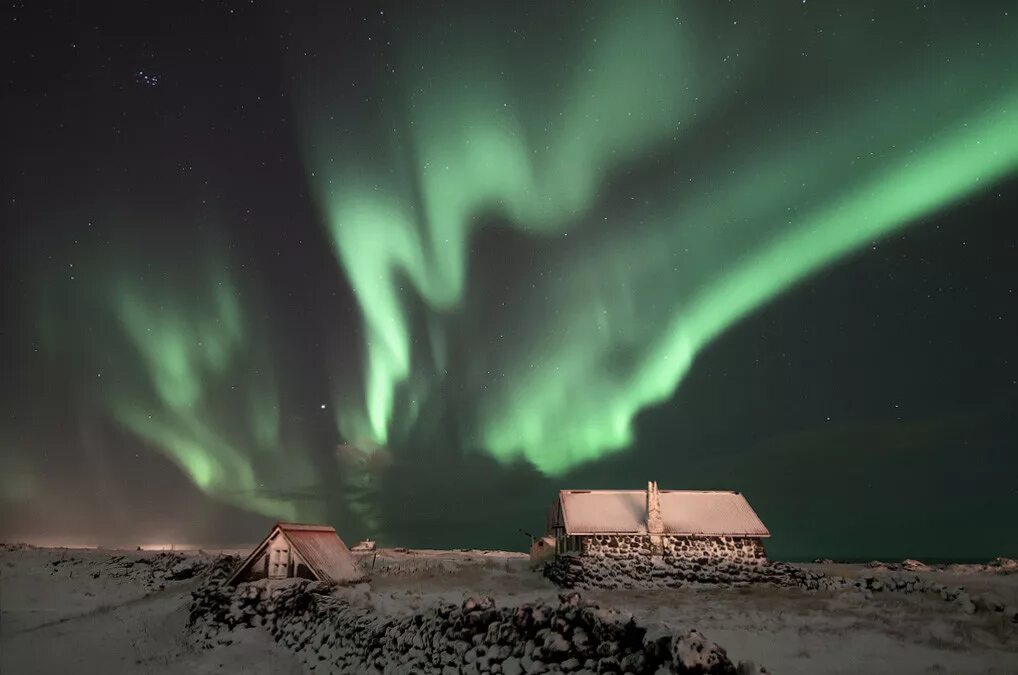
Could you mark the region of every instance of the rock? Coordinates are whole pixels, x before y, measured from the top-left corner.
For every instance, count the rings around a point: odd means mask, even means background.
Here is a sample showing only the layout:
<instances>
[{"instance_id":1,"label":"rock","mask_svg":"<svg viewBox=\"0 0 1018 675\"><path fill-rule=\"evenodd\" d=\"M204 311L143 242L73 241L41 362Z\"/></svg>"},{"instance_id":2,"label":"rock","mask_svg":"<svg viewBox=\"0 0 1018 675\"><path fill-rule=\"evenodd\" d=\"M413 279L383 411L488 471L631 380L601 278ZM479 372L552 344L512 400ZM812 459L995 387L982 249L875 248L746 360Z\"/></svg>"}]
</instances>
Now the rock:
<instances>
[{"instance_id":1,"label":"rock","mask_svg":"<svg viewBox=\"0 0 1018 675\"><path fill-rule=\"evenodd\" d=\"M524 672L528 675L537 675L547 671L547 667L544 662L538 659L534 659L529 656L525 656L521 659L521 663Z\"/></svg>"},{"instance_id":2,"label":"rock","mask_svg":"<svg viewBox=\"0 0 1018 675\"><path fill-rule=\"evenodd\" d=\"M582 654L586 654L590 647L589 637L583 628L575 628L573 632L571 641L576 651Z\"/></svg>"},{"instance_id":3,"label":"rock","mask_svg":"<svg viewBox=\"0 0 1018 675\"><path fill-rule=\"evenodd\" d=\"M544 645L544 650L553 654L559 654L568 652L570 649L570 642L566 640L563 636L557 633L551 633L545 638Z\"/></svg>"},{"instance_id":4,"label":"rock","mask_svg":"<svg viewBox=\"0 0 1018 675\"><path fill-rule=\"evenodd\" d=\"M673 664L679 672L696 673L734 673L735 669L724 649L695 630L691 630L686 634L673 640L672 655Z\"/></svg>"},{"instance_id":5,"label":"rock","mask_svg":"<svg viewBox=\"0 0 1018 675\"><path fill-rule=\"evenodd\" d=\"M503 661L501 668L503 675L523 675L524 671L520 659L516 657L509 657Z\"/></svg>"},{"instance_id":6,"label":"rock","mask_svg":"<svg viewBox=\"0 0 1018 675\"><path fill-rule=\"evenodd\" d=\"M660 623L655 623L647 627L644 636L644 652L652 659L658 662L662 662L671 658L672 631L667 625Z\"/></svg>"},{"instance_id":7,"label":"rock","mask_svg":"<svg viewBox=\"0 0 1018 675\"><path fill-rule=\"evenodd\" d=\"M621 671L627 673L635 673L642 672L646 669L647 659L643 651L629 653L620 660L619 666Z\"/></svg>"},{"instance_id":8,"label":"rock","mask_svg":"<svg viewBox=\"0 0 1018 675\"><path fill-rule=\"evenodd\" d=\"M1003 612L1007 603L1000 596L993 593L986 593L981 595L980 600L977 604L978 609L990 612Z\"/></svg>"},{"instance_id":9,"label":"rock","mask_svg":"<svg viewBox=\"0 0 1018 675\"><path fill-rule=\"evenodd\" d=\"M997 557L988 564L988 567L996 568L1002 571L1009 572L1018 571L1018 560L1002 557Z\"/></svg>"}]
</instances>

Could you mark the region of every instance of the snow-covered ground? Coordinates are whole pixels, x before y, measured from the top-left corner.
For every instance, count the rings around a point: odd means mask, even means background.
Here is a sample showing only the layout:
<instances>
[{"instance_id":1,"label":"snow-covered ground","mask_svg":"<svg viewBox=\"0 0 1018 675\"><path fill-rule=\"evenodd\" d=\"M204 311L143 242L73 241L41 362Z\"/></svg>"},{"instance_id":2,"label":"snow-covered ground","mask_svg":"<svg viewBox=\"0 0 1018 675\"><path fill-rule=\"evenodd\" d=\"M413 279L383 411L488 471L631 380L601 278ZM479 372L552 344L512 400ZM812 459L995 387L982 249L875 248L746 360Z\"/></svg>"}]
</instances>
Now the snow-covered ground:
<instances>
[{"instance_id":1,"label":"snow-covered ground","mask_svg":"<svg viewBox=\"0 0 1018 675\"><path fill-rule=\"evenodd\" d=\"M259 628L233 632L232 643L201 652L190 645L185 634L190 592L200 581L192 575L214 559L219 552L167 553L7 547L0 552L0 674L76 672L208 673L213 672L300 673L300 663ZM1003 613L979 611L971 615L932 594L876 593L869 599L859 592L815 593L770 586L738 588L719 588L642 591L586 591L583 595L603 606L629 610L646 622L662 622L676 629L696 628L726 648L733 660L751 660L778 673L1018 673L1018 626ZM500 604L557 599L558 589L530 570L524 554L474 551L411 551L390 549L362 555L362 564L373 574L371 583L337 591L352 602L383 614L411 612L443 601L458 602L469 596L490 595ZM995 596L1012 606L1018 605L1018 574L992 573L972 566L919 572L944 584ZM820 565L812 567L828 573L851 577L865 570L862 566Z\"/></svg>"},{"instance_id":2,"label":"snow-covered ground","mask_svg":"<svg viewBox=\"0 0 1018 675\"><path fill-rule=\"evenodd\" d=\"M165 577L175 569L186 570L191 561L205 565L215 556L195 553L168 556L156 553L75 549L28 549L0 550L0 671L3 675L62 673L221 673L225 672L276 673L301 673L298 660L259 631L244 631L233 644L202 652L189 646L185 629L191 590L200 582L193 577L174 581Z\"/></svg>"}]
</instances>

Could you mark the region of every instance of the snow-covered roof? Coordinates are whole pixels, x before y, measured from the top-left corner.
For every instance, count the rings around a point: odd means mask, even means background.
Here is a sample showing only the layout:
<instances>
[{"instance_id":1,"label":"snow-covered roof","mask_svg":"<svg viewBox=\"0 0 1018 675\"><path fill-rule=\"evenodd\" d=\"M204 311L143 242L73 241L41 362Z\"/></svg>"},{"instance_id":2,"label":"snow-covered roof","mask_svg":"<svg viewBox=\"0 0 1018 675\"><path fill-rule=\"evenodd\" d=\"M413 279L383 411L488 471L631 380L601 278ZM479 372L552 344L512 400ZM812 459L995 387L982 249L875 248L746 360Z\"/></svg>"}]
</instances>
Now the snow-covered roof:
<instances>
[{"instance_id":1,"label":"snow-covered roof","mask_svg":"<svg viewBox=\"0 0 1018 675\"><path fill-rule=\"evenodd\" d=\"M660 505L665 534L717 536L739 536L770 537L769 532L742 494L729 491L688 491L660 490ZM647 492L642 490L562 490L559 497L565 534L570 535L619 533L624 534L647 533Z\"/></svg>"},{"instance_id":2,"label":"snow-covered roof","mask_svg":"<svg viewBox=\"0 0 1018 675\"><path fill-rule=\"evenodd\" d=\"M263 541L248 557L229 578L228 583L233 583L258 556L277 532L281 532L319 580L346 583L362 580L366 576L359 568L349 550L332 526L278 522Z\"/></svg>"},{"instance_id":3,"label":"snow-covered roof","mask_svg":"<svg viewBox=\"0 0 1018 675\"><path fill-rule=\"evenodd\" d=\"M320 579L333 581L342 583L362 579L364 575L357 565L349 550L332 527L286 523L279 523L278 527L282 530L297 551L317 575Z\"/></svg>"}]
</instances>

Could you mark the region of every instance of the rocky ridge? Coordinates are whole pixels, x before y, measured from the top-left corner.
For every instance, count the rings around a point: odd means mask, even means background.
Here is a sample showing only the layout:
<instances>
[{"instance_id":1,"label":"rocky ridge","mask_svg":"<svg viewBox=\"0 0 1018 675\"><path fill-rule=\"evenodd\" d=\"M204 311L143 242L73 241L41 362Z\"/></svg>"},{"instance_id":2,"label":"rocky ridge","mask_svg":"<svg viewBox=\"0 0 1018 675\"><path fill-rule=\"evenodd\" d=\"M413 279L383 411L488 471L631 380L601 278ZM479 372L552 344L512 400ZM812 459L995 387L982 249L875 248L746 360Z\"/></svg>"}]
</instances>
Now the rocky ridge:
<instances>
[{"instance_id":1,"label":"rocky ridge","mask_svg":"<svg viewBox=\"0 0 1018 675\"><path fill-rule=\"evenodd\" d=\"M209 558L205 556L184 554L171 552L161 552L152 556L114 555L107 559L100 561L87 559L72 554L52 561L48 564L51 574L67 572L70 577L78 574L96 579L102 578L123 579L137 583L150 591L164 588L166 582L187 580L199 575L209 567Z\"/></svg>"},{"instance_id":2,"label":"rocky ridge","mask_svg":"<svg viewBox=\"0 0 1018 675\"><path fill-rule=\"evenodd\" d=\"M499 608L491 598L469 598L460 605L446 604L410 615L380 617L331 595L331 585L304 580L260 581L229 588L221 583L225 575L212 570L209 582L193 592L189 626L194 640L203 647L231 641L230 631L245 626L265 629L280 643L300 656L308 670L344 673L475 675L483 673L530 675L547 672L656 674L681 673L712 674L767 673L750 663L733 664L724 649L695 630L675 633L666 628L641 626L632 616L586 604L577 593L562 594L558 606L541 603Z\"/></svg>"}]
</instances>

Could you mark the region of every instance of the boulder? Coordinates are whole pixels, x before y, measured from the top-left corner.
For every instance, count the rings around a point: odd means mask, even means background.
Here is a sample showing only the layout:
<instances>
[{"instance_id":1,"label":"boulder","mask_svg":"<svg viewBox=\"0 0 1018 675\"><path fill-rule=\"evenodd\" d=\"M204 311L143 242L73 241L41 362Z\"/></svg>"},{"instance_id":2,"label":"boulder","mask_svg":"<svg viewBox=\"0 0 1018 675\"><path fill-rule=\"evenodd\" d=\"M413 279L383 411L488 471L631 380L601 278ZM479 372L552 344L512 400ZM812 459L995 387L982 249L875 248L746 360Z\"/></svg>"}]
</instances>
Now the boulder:
<instances>
[{"instance_id":1,"label":"boulder","mask_svg":"<svg viewBox=\"0 0 1018 675\"><path fill-rule=\"evenodd\" d=\"M983 593L979 598L977 605L978 609L990 612L1003 612L1005 608L1006 604L1003 598L996 594L992 593Z\"/></svg>"},{"instance_id":2,"label":"boulder","mask_svg":"<svg viewBox=\"0 0 1018 675\"><path fill-rule=\"evenodd\" d=\"M523 675L524 671L520 659L516 657L509 657L502 662L501 666L501 670L504 675Z\"/></svg>"},{"instance_id":3,"label":"boulder","mask_svg":"<svg viewBox=\"0 0 1018 675\"><path fill-rule=\"evenodd\" d=\"M991 561L988 566L995 568L1006 573L1018 571L1018 560L1004 557L998 557Z\"/></svg>"},{"instance_id":4,"label":"boulder","mask_svg":"<svg viewBox=\"0 0 1018 675\"><path fill-rule=\"evenodd\" d=\"M720 674L735 673L735 668L724 649L695 630L691 630L687 633L673 639L672 654L673 667L680 673L688 673L692 675L707 674Z\"/></svg>"},{"instance_id":5,"label":"boulder","mask_svg":"<svg viewBox=\"0 0 1018 675\"><path fill-rule=\"evenodd\" d=\"M561 662L560 667L563 671L569 672L581 669L580 668L581 664L578 658L572 657Z\"/></svg>"}]
</instances>

